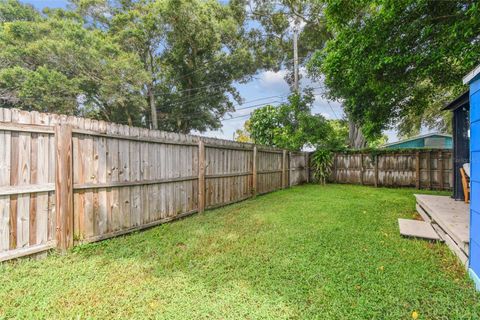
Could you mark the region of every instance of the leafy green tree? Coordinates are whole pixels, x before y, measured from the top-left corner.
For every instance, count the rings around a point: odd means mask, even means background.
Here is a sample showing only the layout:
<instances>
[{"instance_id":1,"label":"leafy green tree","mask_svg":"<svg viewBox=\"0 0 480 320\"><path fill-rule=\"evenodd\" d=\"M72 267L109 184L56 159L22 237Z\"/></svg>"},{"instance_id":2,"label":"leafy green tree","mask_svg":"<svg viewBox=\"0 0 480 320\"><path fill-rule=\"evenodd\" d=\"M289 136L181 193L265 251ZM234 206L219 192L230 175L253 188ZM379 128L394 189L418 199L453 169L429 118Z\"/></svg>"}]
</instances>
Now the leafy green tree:
<instances>
[{"instance_id":1,"label":"leafy green tree","mask_svg":"<svg viewBox=\"0 0 480 320\"><path fill-rule=\"evenodd\" d=\"M326 40L331 36L326 26L323 1L299 0L261 0L259 1L245 1L249 9L251 17L259 23L259 27L255 28L253 34L262 45L264 49L263 55L264 59L269 59L273 69L277 70L283 67L287 69L286 80L291 86L293 83L293 28L296 24L299 31L298 46L298 56L299 64L302 65L307 62L314 51L324 46Z\"/></svg>"},{"instance_id":2,"label":"leafy green tree","mask_svg":"<svg viewBox=\"0 0 480 320\"><path fill-rule=\"evenodd\" d=\"M0 23L10 22L15 21L34 21L39 19L40 15L34 7L30 5L22 4L16 0L0 0Z\"/></svg>"},{"instance_id":3,"label":"leafy green tree","mask_svg":"<svg viewBox=\"0 0 480 320\"><path fill-rule=\"evenodd\" d=\"M237 129L235 132L235 141L245 143L252 143L253 141L250 135L250 120L247 120L244 124L243 129Z\"/></svg>"},{"instance_id":4,"label":"leafy green tree","mask_svg":"<svg viewBox=\"0 0 480 320\"><path fill-rule=\"evenodd\" d=\"M394 126L400 129L400 133L406 135L418 132L422 124L444 130L448 125L449 117L440 111L441 106L465 89L461 83L461 78L480 61L480 42L477 34L480 29L480 13L478 1L471 0L436 1L432 0L368 0L360 1L338 0L327 0L325 12L328 26L333 36L327 43L324 49L317 52L309 64L310 74L325 78L329 97L342 100L347 114L357 123L361 125L363 133L369 138L378 137L384 129Z\"/></svg>"},{"instance_id":5,"label":"leafy green tree","mask_svg":"<svg viewBox=\"0 0 480 320\"><path fill-rule=\"evenodd\" d=\"M73 14L66 14L62 11L51 11L46 15L41 15L29 6L20 4L15 1L2 1L0 5L0 14L9 18L2 18L0 25L0 105L4 107L16 107L30 110L92 116L113 121L141 124L141 115L145 105L141 90L145 76L134 54L125 52L100 30L91 30L84 28L83 21Z\"/></svg>"},{"instance_id":6,"label":"leafy green tree","mask_svg":"<svg viewBox=\"0 0 480 320\"><path fill-rule=\"evenodd\" d=\"M255 143L295 150L300 150L306 147L311 147L333 149L344 148L346 145L348 134L345 124L339 121L334 122L330 122L320 115L315 115L311 113L311 109L314 98L311 91L307 91L303 94L295 93L288 97L289 102L276 106L269 106L263 107L254 111L249 121L248 132Z\"/></svg>"},{"instance_id":7,"label":"leafy green tree","mask_svg":"<svg viewBox=\"0 0 480 320\"><path fill-rule=\"evenodd\" d=\"M255 39L251 37L246 29L246 17L244 4L236 1L224 4L214 0L161 0L139 1L73 0L75 10L81 14L88 25L107 31L124 50L138 55L149 78L144 84L146 99L151 111L146 115L156 127L157 121L160 129L187 133L193 130L203 131L221 127L220 119L229 111L233 110L232 99L241 102L240 96L233 83L248 81L264 63L257 58L263 50L255 45Z\"/></svg>"}]
</instances>

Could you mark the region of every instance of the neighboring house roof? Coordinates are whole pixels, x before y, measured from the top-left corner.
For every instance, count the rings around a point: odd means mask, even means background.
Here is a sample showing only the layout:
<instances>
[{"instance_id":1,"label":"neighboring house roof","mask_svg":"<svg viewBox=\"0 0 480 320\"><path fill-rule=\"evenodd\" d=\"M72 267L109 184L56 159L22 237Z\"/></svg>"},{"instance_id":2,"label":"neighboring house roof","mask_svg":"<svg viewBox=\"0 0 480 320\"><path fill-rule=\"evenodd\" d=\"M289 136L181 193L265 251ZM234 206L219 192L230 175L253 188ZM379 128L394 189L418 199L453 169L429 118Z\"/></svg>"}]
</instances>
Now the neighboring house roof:
<instances>
[{"instance_id":1,"label":"neighboring house roof","mask_svg":"<svg viewBox=\"0 0 480 320\"><path fill-rule=\"evenodd\" d=\"M421 139L432 137L441 137L452 138L452 136L448 134L438 133L429 133L427 134L415 136L411 138L405 139L390 143L385 144L381 146L382 148L387 147L393 146L399 144L401 144L407 142L416 140Z\"/></svg>"}]
</instances>

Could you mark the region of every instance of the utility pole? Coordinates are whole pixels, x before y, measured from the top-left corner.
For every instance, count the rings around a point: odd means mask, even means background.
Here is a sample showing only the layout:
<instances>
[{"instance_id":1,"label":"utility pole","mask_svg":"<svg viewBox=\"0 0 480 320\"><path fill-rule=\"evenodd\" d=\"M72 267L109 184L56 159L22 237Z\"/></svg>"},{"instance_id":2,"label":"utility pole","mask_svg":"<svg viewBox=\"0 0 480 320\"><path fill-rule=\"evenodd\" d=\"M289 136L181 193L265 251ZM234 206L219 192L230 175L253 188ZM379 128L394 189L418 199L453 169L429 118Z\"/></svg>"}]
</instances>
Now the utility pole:
<instances>
[{"instance_id":1,"label":"utility pole","mask_svg":"<svg viewBox=\"0 0 480 320\"><path fill-rule=\"evenodd\" d=\"M298 17L295 17L293 32L293 44L294 56L293 60L294 64L294 91L297 92L299 91L299 75L298 54L298 36L299 22Z\"/></svg>"}]
</instances>

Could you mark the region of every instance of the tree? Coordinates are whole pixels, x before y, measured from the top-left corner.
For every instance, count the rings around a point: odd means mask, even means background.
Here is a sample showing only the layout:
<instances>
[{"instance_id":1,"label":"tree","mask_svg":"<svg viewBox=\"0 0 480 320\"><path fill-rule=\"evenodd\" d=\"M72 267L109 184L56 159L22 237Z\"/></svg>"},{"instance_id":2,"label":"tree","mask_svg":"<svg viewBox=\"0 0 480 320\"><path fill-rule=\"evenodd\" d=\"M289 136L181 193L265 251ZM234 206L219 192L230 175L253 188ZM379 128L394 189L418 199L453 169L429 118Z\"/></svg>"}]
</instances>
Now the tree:
<instances>
[{"instance_id":1,"label":"tree","mask_svg":"<svg viewBox=\"0 0 480 320\"><path fill-rule=\"evenodd\" d=\"M54 112L75 115L86 115L113 121L141 124L141 116L144 105L141 92L144 75L140 70L137 57L133 54L124 52L101 31L84 29L82 22L77 16L54 10L42 15L29 6L20 4L16 1L0 2L1 22L0 27L0 105L4 107L14 107L45 112Z\"/></svg>"},{"instance_id":2,"label":"tree","mask_svg":"<svg viewBox=\"0 0 480 320\"><path fill-rule=\"evenodd\" d=\"M480 61L480 41L478 41L478 31L480 27L480 15L479 4L472 0L437 1L431 0L369 0L363 1L329 0L326 6L326 16L329 29L334 36L327 43L324 49L318 51L309 63L310 74L320 77L324 76L329 98L342 100L347 113L362 129L367 138L377 138L384 129L396 126L404 136L418 132L422 124L445 130L449 122L448 116L440 111L445 102L452 99L465 89L461 83L461 78Z\"/></svg>"},{"instance_id":3,"label":"tree","mask_svg":"<svg viewBox=\"0 0 480 320\"><path fill-rule=\"evenodd\" d=\"M144 84L146 99L150 108L149 118L156 127L158 114L158 128L165 130L187 133L193 130L204 131L208 129L218 129L221 125L220 119L229 111L233 110L233 100L241 102L239 94L233 85L236 82L248 81L263 63L256 58L261 49L256 46L246 30L245 23L246 16L244 4L236 1L224 4L214 0L176 0L140 1L74 0L74 8L84 16L84 21L92 27L104 29L127 51L138 55L149 78Z\"/></svg>"},{"instance_id":4,"label":"tree","mask_svg":"<svg viewBox=\"0 0 480 320\"><path fill-rule=\"evenodd\" d=\"M340 121L330 122L320 115L315 115L311 113L311 109L314 98L312 92L307 90L304 94L294 93L288 97L289 102L276 106L267 106L257 109L253 112L248 124L247 129L251 138L255 143L293 150L301 150L306 147L334 149L342 148L346 147L347 136L348 132L344 123Z\"/></svg>"},{"instance_id":5,"label":"tree","mask_svg":"<svg viewBox=\"0 0 480 320\"><path fill-rule=\"evenodd\" d=\"M293 84L293 26L299 30L298 53L299 66L306 63L314 51L324 46L326 40L331 36L326 27L323 1L299 0L262 0L258 1L246 1L248 5L251 16L261 25L252 32L265 49L263 55L272 61L271 66L275 71L284 66L288 71L285 78L287 82L291 85Z\"/></svg>"},{"instance_id":6,"label":"tree","mask_svg":"<svg viewBox=\"0 0 480 320\"><path fill-rule=\"evenodd\" d=\"M252 143L253 141L250 135L250 120L247 120L244 124L243 129L237 129L235 132L235 141L245 143Z\"/></svg>"}]
</instances>

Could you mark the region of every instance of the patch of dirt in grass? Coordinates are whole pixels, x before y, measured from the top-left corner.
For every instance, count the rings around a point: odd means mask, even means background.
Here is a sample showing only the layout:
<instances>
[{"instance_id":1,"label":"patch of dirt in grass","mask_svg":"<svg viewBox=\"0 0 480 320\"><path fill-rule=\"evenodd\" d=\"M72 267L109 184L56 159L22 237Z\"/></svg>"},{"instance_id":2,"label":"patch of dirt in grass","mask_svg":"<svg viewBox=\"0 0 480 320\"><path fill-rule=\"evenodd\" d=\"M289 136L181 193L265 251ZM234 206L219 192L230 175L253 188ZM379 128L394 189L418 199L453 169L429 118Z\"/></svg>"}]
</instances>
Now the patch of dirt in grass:
<instances>
[{"instance_id":1,"label":"patch of dirt in grass","mask_svg":"<svg viewBox=\"0 0 480 320\"><path fill-rule=\"evenodd\" d=\"M453 253L449 251L450 249L443 245L440 245L440 243L430 242L429 241L428 246L436 256L440 259L441 263L440 265L442 270L446 272L452 276L457 282L461 279L465 278L465 268L458 259Z\"/></svg>"}]
</instances>

